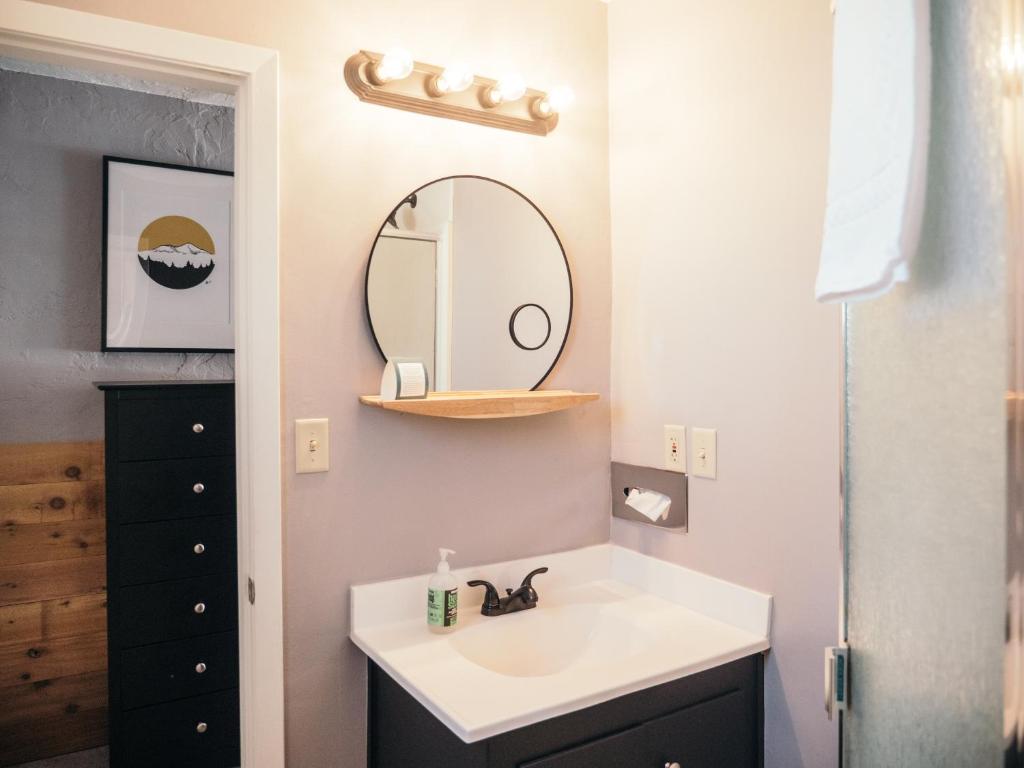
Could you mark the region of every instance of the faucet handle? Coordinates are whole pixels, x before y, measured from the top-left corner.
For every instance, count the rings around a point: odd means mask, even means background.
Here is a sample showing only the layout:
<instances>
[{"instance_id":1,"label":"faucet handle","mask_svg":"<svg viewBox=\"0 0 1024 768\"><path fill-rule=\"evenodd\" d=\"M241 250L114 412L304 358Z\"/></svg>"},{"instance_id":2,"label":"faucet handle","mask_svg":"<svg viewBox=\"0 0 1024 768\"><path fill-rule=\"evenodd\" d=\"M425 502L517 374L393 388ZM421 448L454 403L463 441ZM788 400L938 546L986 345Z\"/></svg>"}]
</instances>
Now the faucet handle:
<instances>
[{"instance_id":1,"label":"faucet handle","mask_svg":"<svg viewBox=\"0 0 1024 768\"><path fill-rule=\"evenodd\" d=\"M500 600L497 589L489 582L484 580L471 580L467 582L467 586L474 587L483 586L486 590L483 608L498 608L500 605Z\"/></svg>"},{"instance_id":2,"label":"faucet handle","mask_svg":"<svg viewBox=\"0 0 1024 768\"><path fill-rule=\"evenodd\" d=\"M523 580L521 586L533 589L532 588L532 578L537 575L547 573L549 569L546 567L540 567L530 572Z\"/></svg>"}]
</instances>

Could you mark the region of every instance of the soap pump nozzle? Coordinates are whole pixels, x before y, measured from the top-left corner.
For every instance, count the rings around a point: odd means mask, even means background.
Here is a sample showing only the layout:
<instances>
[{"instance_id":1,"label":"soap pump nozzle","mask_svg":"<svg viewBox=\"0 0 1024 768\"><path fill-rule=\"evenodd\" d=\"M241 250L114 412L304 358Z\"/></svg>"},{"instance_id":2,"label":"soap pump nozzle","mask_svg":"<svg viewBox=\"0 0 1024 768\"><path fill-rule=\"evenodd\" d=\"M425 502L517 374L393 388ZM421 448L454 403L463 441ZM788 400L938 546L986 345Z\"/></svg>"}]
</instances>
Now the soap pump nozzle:
<instances>
[{"instance_id":1,"label":"soap pump nozzle","mask_svg":"<svg viewBox=\"0 0 1024 768\"><path fill-rule=\"evenodd\" d=\"M448 556L456 554L454 550L443 548L439 548L440 560L437 567L437 571L440 572L445 573L450 571L450 565L447 560Z\"/></svg>"}]
</instances>

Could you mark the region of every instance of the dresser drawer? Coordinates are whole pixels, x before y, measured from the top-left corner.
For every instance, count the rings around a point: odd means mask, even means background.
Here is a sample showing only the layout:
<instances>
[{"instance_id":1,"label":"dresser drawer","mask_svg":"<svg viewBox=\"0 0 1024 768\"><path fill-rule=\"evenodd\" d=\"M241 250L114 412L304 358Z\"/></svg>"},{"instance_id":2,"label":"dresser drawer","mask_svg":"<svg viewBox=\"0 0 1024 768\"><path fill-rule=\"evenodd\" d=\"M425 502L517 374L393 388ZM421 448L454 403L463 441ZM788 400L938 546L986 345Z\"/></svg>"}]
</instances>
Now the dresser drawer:
<instances>
[{"instance_id":1,"label":"dresser drawer","mask_svg":"<svg viewBox=\"0 0 1024 768\"><path fill-rule=\"evenodd\" d=\"M117 458L124 461L230 455L234 453L234 407L232 398L223 396L197 396L120 400L117 406L117 420L118 438L116 446Z\"/></svg>"},{"instance_id":2,"label":"dresser drawer","mask_svg":"<svg viewBox=\"0 0 1024 768\"><path fill-rule=\"evenodd\" d=\"M236 559L236 518L232 515L119 526L116 533L120 555L117 562L118 583L123 586L210 575L235 571Z\"/></svg>"},{"instance_id":3,"label":"dresser drawer","mask_svg":"<svg viewBox=\"0 0 1024 768\"><path fill-rule=\"evenodd\" d=\"M238 632L223 633L135 648L120 653L120 691L122 709L132 709L238 687Z\"/></svg>"},{"instance_id":4,"label":"dresser drawer","mask_svg":"<svg viewBox=\"0 0 1024 768\"><path fill-rule=\"evenodd\" d=\"M237 586L234 572L219 575L120 588L111 594L111 615L117 623L110 639L119 649L237 629Z\"/></svg>"},{"instance_id":5,"label":"dresser drawer","mask_svg":"<svg viewBox=\"0 0 1024 768\"><path fill-rule=\"evenodd\" d=\"M236 505L235 462L232 456L195 459L134 462L121 463L117 467L116 496L112 501L118 523L131 523L213 515L234 514Z\"/></svg>"},{"instance_id":6,"label":"dresser drawer","mask_svg":"<svg viewBox=\"0 0 1024 768\"><path fill-rule=\"evenodd\" d=\"M239 748L240 734L238 690L231 690L134 710L122 714L123 740L121 750L124 765L133 768L231 768L239 764Z\"/></svg>"}]
</instances>

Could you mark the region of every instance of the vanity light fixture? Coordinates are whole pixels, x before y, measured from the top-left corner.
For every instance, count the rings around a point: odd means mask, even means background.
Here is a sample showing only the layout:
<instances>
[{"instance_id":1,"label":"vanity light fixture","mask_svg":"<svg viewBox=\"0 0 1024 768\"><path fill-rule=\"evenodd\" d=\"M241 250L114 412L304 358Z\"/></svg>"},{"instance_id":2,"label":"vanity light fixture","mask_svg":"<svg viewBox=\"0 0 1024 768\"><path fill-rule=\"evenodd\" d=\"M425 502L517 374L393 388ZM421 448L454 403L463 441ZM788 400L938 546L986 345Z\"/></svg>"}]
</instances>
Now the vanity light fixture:
<instances>
[{"instance_id":1,"label":"vanity light fixture","mask_svg":"<svg viewBox=\"0 0 1024 768\"><path fill-rule=\"evenodd\" d=\"M407 51L396 49L383 54L362 50L348 59L344 71L346 83L360 100L388 107L539 135L547 135L557 126L560 114L571 100L571 91L556 89L550 93L527 87L521 75L509 74L497 80L475 75L468 65L450 63L447 68L416 61Z\"/></svg>"},{"instance_id":2,"label":"vanity light fixture","mask_svg":"<svg viewBox=\"0 0 1024 768\"><path fill-rule=\"evenodd\" d=\"M374 84L380 86L393 81L406 79L412 72L414 67L414 61L410 52L400 48L390 49L377 63L367 69L367 75Z\"/></svg>"},{"instance_id":3,"label":"vanity light fixture","mask_svg":"<svg viewBox=\"0 0 1024 768\"><path fill-rule=\"evenodd\" d=\"M474 72L468 65L460 63L454 63L445 68L443 72L430 78L427 83L428 92L434 97L441 97L447 94L464 92L474 83Z\"/></svg>"}]
</instances>

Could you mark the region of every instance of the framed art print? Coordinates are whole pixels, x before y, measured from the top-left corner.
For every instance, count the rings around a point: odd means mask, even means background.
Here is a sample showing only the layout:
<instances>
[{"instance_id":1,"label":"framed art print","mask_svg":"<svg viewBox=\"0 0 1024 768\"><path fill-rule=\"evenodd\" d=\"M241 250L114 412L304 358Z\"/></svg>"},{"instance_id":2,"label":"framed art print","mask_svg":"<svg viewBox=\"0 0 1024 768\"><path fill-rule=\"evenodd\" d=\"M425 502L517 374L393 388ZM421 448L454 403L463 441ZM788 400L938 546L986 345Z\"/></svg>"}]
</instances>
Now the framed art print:
<instances>
[{"instance_id":1,"label":"framed art print","mask_svg":"<svg viewBox=\"0 0 1024 768\"><path fill-rule=\"evenodd\" d=\"M232 256L230 241L233 191L233 173L111 157L104 157L103 351L234 351L231 284Z\"/></svg>"}]
</instances>

